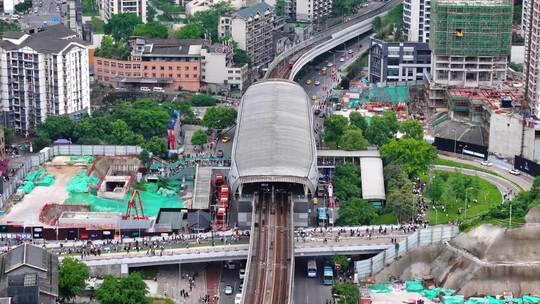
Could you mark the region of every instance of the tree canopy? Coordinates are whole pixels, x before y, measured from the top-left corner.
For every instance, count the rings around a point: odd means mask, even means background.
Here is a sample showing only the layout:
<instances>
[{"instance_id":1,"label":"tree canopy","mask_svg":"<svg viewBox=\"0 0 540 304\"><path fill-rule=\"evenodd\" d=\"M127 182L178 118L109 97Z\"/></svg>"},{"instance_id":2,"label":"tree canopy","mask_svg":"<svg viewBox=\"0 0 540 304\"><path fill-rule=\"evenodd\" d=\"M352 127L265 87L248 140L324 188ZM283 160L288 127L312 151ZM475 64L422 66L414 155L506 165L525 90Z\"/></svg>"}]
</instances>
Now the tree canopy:
<instances>
[{"instance_id":1,"label":"tree canopy","mask_svg":"<svg viewBox=\"0 0 540 304\"><path fill-rule=\"evenodd\" d=\"M233 61L237 64L242 66L246 64L251 64L251 59L247 53L247 52L239 48L235 47L233 51Z\"/></svg>"},{"instance_id":2,"label":"tree canopy","mask_svg":"<svg viewBox=\"0 0 540 304\"><path fill-rule=\"evenodd\" d=\"M67 116L63 115L59 116L49 116L45 121L45 122L40 125L40 130L44 132L51 140L62 139L73 139L72 136L75 125L74 121Z\"/></svg>"},{"instance_id":3,"label":"tree canopy","mask_svg":"<svg viewBox=\"0 0 540 304\"><path fill-rule=\"evenodd\" d=\"M219 16L224 15L232 10L231 5L227 2L218 2L210 7L210 9L203 11L196 12L190 19L190 23L194 24L198 24L203 30L209 34L212 41L218 41L218 24Z\"/></svg>"},{"instance_id":4,"label":"tree canopy","mask_svg":"<svg viewBox=\"0 0 540 304\"><path fill-rule=\"evenodd\" d=\"M200 107L204 107L215 106L217 102L215 98L212 96L204 94L196 94L198 95L194 95L191 99L191 103L193 106Z\"/></svg>"},{"instance_id":5,"label":"tree canopy","mask_svg":"<svg viewBox=\"0 0 540 304\"><path fill-rule=\"evenodd\" d=\"M6 32L20 32L21 30L19 23L15 22L11 22L0 20L0 35L2 35Z\"/></svg>"},{"instance_id":6,"label":"tree canopy","mask_svg":"<svg viewBox=\"0 0 540 304\"><path fill-rule=\"evenodd\" d=\"M104 29L105 33L112 36L116 42L127 41L133 34L134 30L137 25L142 24L142 20L136 15L132 13L120 13L112 16L105 25Z\"/></svg>"},{"instance_id":7,"label":"tree canopy","mask_svg":"<svg viewBox=\"0 0 540 304\"><path fill-rule=\"evenodd\" d=\"M437 153L434 147L423 140L418 140L411 138L404 138L399 140L395 139L390 140L388 143L383 145L380 149L381 156L386 163L395 162L401 163L409 176L414 177L420 176L422 174L426 173L430 165L434 162L437 157Z\"/></svg>"},{"instance_id":8,"label":"tree canopy","mask_svg":"<svg viewBox=\"0 0 540 304\"><path fill-rule=\"evenodd\" d=\"M223 129L227 128L231 126L235 123L237 114L236 110L234 108L219 106L215 106L217 107L212 107L207 109L204 115L203 120L203 124L207 127L213 129Z\"/></svg>"},{"instance_id":9,"label":"tree canopy","mask_svg":"<svg viewBox=\"0 0 540 304\"><path fill-rule=\"evenodd\" d=\"M360 197L361 193L361 186L360 171L359 167L353 164L345 164L336 166L335 171L333 178L333 182L334 192L340 199L345 200L356 198Z\"/></svg>"},{"instance_id":10,"label":"tree canopy","mask_svg":"<svg viewBox=\"0 0 540 304\"><path fill-rule=\"evenodd\" d=\"M373 221L378 215L376 209L368 202L364 200L357 198L347 200L340 202L339 218L337 222L339 225L346 226L371 225Z\"/></svg>"},{"instance_id":11,"label":"tree canopy","mask_svg":"<svg viewBox=\"0 0 540 304\"><path fill-rule=\"evenodd\" d=\"M98 57L121 60L128 60L130 56L132 48L123 44L123 43L114 42L112 36L104 36L101 43L100 47L95 49L95 56Z\"/></svg>"},{"instance_id":12,"label":"tree canopy","mask_svg":"<svg viewBox=\"0 0 540 304\"><path fill-rule=\"evenodd\" d=\"M370 143L374 145L381 146L386 143L392 138L394 138L399 126L397 119L394 112L384 112L383 115L373 117L370 122L369 126L367 127L365 136Z\"/></svg>"},{"instance_id":13,"label":"tree canopy","mask_svg":"<svg viewBox=\"0 0 540 304\"><path fill-rule=\"evenodd\" d=\"M348 120L344 117L336 114L331 114L328 118L324 120L324 140L327 145L332 145L336 146L345 129L348 124Z\"/></svg>"},{"instance_id":14,"label":"tree canopy","mask_svg":"<svg viewBox=\"0 0 540 304\"><path fill-rule=\"evenodd\" d=\"M412 184L405 171L402 171L395 176L393 176L389 181L387 191L386 210L391 211L397 216L400 221L408 221L416 214L415 205L415 198L412 192Z\"/></svg>"},{"instance_id":15,"label":"tree canopy","mask_svg":"<svg viewBox=\"0 0 540 304\"><path fill-rule=\"evenodd\" d=\"M286 14L286 4L285 0L277 0L274 9L274 11L277 16L285 16Z\"/></svg>"},{"instance_id":16,"label":"tree canopy","mask_svg":"<svg viewBox=\"0 0 540 304\"><path fill-rule=\"evenodd\" d=\"M201 129L197 129L193 134L191 138L191 144L196 146L200 146L208 143L208 135Z\"/></svg>"},{"instance_id":17,"label":"tree canopy","mask_svg":"<svg viewBox=\"0 0 540 304\"><path fill-rule=\"evenodd\" d=\"M338 264L340 265L342 269L347 269L349 265L349 261L347 257L342 255L335 255L331 257L331 260L334 265Z\"/></svg>"},{"instance_id":18,"label":"tree canopy","mask_svg":"<svg viewBox=\"0 0 540 304\"><path fill-rule=\"evenodd\" d=\"M168 28L164 25L157 22L151 22L149 23L143 24L139 24L135 26L133 33L134 36L138 36L158 38L167 38L168 36Z\"/></svg>"},{"instance_id":19,"label":"tree canopy","mask_svg":"<svg viewBox=\"0 0 540 304\"><path fill-rule=\"evenodd\" d=\"M59 273L58 285L60 296L63 299L69 301L73 299L85 289L86 285L86 281L89 277L89 270L87 265L82 262L73 259L68 257L63 260L59 267L58 275Z\"/></svg>"},{"instance_id":20,"label":"tree canopy","mask_svg":"<svg viewBox=\"0 0 540 304\"><path fill-rule=\"evenodd\" d=\"M185 25L176 32L176 38L181 39L192 39L203 38L204 36L204 31L203 27L199 24L194 23L190 23L190 24Z\"/></svg>"},{"instance_id":21,"label":"tree canopy","mask_svg":"<svg viewBox=\"0 0 540 304\"><path fill-rule=\"evenodd\" d=\"M408 120L404 121L400 124L399 131L404 134L403 137L406 138L411 138L419 140L423 140L423 130L422 126L417 120L411 119L412 120Z\"/></svg>"},{"instance_id":22,"label":"tree canopy","mask_svg":"<svg viewBox=\"0 0 540 304\"><path fill-rule=\"evenodd\" d=\"M130 274L124 278L117 278L110 276L106 276L101 284L96 291L96 298L103 304L149 304L150 302L146 296L148 293L148 288L144 282L142 276L136 272Z\"/></svg>"},{"instance_id":23,"label":"tree canopy","mask_svg":"<svg viewBox=\"0 0 540 304\"><path fill-rule=\"evenodd\" d=\"M353 126L349 126L344 132L341 136L339 142L339 148L348 151L352 151L363 150L367 149L369 143L364 137L361 130L358 128Z\"/></svg>"},{"instance_id":24,"label":"tree canopy","mask_svg":"<svg viewBox=\"0 0 540 304\"><path fill-rule=\"evenodd\" d=\"M358 128L362 130L362 134L365 134L367 129L368 124L366 119L361 113L354 111L350 113L349 117L350 125L356 126Z\"/></svg>"},{"instance_id":25,"label":"tree canopy","mask_svg":"<svg viewBox=\"0 0 540 304\"><path fill-rule=\"evenodd\" d=\"M337 296L337 304L358 304L360 296L360 291L357 285L353 283L340 283L336 282L332 287L332 294Z\"/></svg>"}]
</instances>

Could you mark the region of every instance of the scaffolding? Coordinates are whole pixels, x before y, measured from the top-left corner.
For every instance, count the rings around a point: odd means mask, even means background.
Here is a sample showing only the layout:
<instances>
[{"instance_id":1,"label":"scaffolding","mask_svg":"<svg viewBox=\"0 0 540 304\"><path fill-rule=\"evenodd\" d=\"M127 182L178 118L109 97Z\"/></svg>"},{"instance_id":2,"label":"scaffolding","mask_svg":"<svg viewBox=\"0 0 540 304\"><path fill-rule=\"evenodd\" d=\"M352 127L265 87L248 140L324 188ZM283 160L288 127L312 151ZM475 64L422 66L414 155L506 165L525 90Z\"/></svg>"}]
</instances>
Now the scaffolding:
<instances>
[{"instance_id":1,"label":"scaffolding","mask_svg":"<svg viewBox=\"0 0 540 304\"><path fill-rule=\"evenodd\" d=\"M430 47L435 54L441 56L509 56L511 51L513 4L510 0L482 0L475 1L453 0L434 0L431 6L431 24Z\"/></svg>"}]
</instances>

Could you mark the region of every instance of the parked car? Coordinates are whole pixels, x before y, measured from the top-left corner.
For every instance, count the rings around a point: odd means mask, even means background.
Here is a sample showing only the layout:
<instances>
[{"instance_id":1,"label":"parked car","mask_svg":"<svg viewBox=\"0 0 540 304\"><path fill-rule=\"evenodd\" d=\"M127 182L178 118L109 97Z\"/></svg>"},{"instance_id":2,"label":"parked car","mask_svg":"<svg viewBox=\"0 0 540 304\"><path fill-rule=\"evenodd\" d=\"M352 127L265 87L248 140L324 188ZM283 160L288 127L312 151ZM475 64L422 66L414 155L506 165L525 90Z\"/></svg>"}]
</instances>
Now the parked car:
<instances>
[{"instance_id":1,"label":"parked car","mask_svg":"<svg viewBox=\"0 0 540 304\"><path fill-rule=\"evenodd\" d=\"M241 293L237 293L235 297L234 303L237 304L241 304L242 302L242 295Z\"/></svg>"},{"instance_id":2,"label":"parked car","mask_svg":"<svg viewBox=\"0 0 540 304\"><path fill-rule=\"evenodd\" d=\"M165 92L164 88L160 87L153 87L152 91L154 92L158 92L163 93Z\"/></svg>"},{"instance_id":3,"label":"parked car","mask_svg":"<svg viewBox=\"0 0 540 304\"><path fill-rule=\"evenodd\" d=\"M344 56L343 58L342 56L339 60L340 62L344 62L345 60Z\"/></svg>"},{"instance_id":4,"label":"parked car","mask_svg":"<svg viewBox=\"0 0 540 304\"><path fill-rule=\"evenodd\" d=\"M226 143L230 141L232 139L228 136L224 136L222 139L222 143Z\"/></svg>"},{"instance_id":5,"label":"parked car","mask_svg":"<svg viewBox=\"0 0 540 304\"><path fill-rule=\"evenodd\" d=\"M348 52L348 54L353 54L353 50L351 49L349 49Z\"/></svg>"},{"instance_id":6,"label":"parked car","mask_svg":"<svg viewBox=\"0 0 540 304\"><path fill-rule=\"evenodd\" d=\"M140 91L145 92L151 92L150 88L146 87L140 87Z\"/></svg>"},{"instance_id":7,"label":"parked car","mask_svg":"<svg viewBox=\"0 0 540 304\"><path fill-rule=\"evenodd\" d=\"M509 169L509 173L513 175L520 175L521 173L520 171L515 169L511 169L510 171Z\"/></svg>"},{"instance_id":8,"label":"parked car","mask_svg":"<svg viewBox=\"0 0 540 304\"><path fill-rule=\"evenodd\" d=\"M319 86L321 84L320 81L315 81L314 84L315 86Z\"/></svg>"},{"instance_id":9,"label":"parked car","mask_svg":"<svg viewBox=\"0 0 540 304\"><path fill-rule=\"evenodd\" d=\"M223 150L221 149L220 148L217 152L216 156L217 154L217 158L218 156L220 158L224 156Z\"/></svg>"},{"instance_id":10,"label":"parked car","mask_svg":"<svg viewBox=\"0 0 540 304\"><path fill-rule=\"evenodd\" d=\"M481 164L482 166L491 167L493 164L488 161L482 161Z\"/></svg>"},{"instance_id":11,"label":"parked car","mask_svg":"<svg viewBox=\"0 0 540 304\"><path fill-rule=\"evenodd\" d=\"M306 80L306 85L311 85L312 84L312 80L311 79L307 79L309 80Z\"/></svg>"},{"instance_id":12,"label":"parked car","mask_svg":"<svg viewBox=\"0 0 540 304\"><path fill-rule=\"evenodd\" d=\"M242 281L245 277L245 273L246 273L245 269L240 269L239 274L240 281L241 279Z\"/></svg>"},{"instance_id":13,"label":"parked car","mask_svg":"<svg viewBox=\"0 0 540 304\"><path fill-rule=\"evenodd\" d=\"M224 293L227 295L232 295L233 291L233 287L229 284L227 284L224 289Z\"/></svg>"}]
</instances>

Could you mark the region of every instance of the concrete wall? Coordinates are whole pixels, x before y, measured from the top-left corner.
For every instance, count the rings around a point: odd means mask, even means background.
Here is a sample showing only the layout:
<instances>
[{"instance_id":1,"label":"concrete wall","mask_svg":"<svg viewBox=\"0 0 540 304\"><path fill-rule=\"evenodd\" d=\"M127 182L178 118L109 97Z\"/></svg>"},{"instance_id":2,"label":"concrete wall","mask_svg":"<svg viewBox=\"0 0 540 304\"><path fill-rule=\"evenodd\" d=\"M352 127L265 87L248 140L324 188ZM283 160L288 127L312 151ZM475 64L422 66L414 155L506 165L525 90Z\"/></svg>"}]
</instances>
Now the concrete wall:
<instances>
[{"instance_id":1,"label":"concrete wall","mask_svg":"<svg viewBox=\"0 0 540 304\"><path fill-rule=\"evenodd\" d=\"M499 153L506 157L513 157L521 154L522 132L522 120L515 115L498 114L492 112L490 119L488 151L495 153Z\"/></svg>"}]
</instances>

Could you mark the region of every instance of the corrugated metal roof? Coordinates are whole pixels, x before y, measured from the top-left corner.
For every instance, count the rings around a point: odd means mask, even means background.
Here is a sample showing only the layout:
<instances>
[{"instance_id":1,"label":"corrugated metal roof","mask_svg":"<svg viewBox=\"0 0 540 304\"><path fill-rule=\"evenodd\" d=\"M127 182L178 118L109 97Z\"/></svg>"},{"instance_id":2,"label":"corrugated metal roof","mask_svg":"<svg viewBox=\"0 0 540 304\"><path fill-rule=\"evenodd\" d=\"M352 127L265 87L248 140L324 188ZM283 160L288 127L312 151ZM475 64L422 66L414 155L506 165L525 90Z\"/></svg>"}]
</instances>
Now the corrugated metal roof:
<instances>
[{"instance_id":1,"label":"corrugated metal roof","mask_svg":"<svg viewBox=\"0 0 540 304\"><path fill-rule=\"evenodd\" d=\"M361 174L362 198L366 200L386 200L384 184L383 165L381 158L370 157L365 158L360 158Z\"/></svg>"},{"instance_id":2,"label":"corrugated metal roof","mask_svg":"<svg viewBox=\"0 0 540 304\"><path fill-rule=\"evenodd\" d=\"M240 183L269 181L280 182L299 182L314 190L317 182L316 155L315 140L313 134L313 118L310 99L301 86L293 82L282 80L271 80L252 85L245 93L239 108L236 131L232 154L232 164L229 179L232 183L234 192Z\"/></svg>"}]
</instances>

